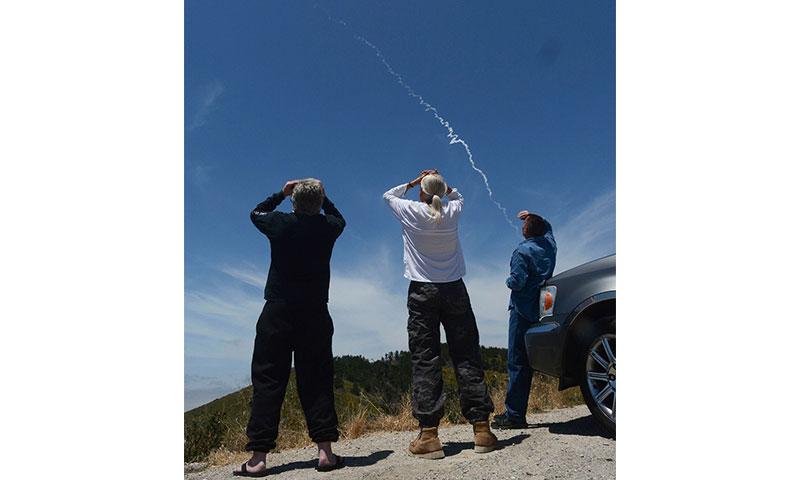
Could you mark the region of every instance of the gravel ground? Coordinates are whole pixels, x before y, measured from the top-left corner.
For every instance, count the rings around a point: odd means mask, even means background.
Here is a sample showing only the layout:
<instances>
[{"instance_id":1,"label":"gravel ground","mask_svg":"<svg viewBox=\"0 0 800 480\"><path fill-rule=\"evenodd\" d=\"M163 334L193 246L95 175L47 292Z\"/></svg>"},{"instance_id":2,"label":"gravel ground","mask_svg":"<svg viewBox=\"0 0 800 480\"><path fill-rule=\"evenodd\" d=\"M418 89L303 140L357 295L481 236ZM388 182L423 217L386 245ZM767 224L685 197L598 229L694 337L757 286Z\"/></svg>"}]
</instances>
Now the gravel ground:
<instances>
[{"instance_id":1,"label":"gravel ground","mask_svg":"<svg viewBox=\"0 0 800 480\"><path fill-rule=\"evenodd\" d=\"M336 453L345 457L346 468L326 473L315 472L316 448L308 448L286 451L269 455L270 475L266 478L295 479L374 479L383 478L439 480L443 479L615 479L615 440L604 436L595 424L585 406L566 408L529 416L530 428L522 430L496 430L500 448L488 454L475 454L472 448L471 425L460 425L440 429L440 439L443 444L446 457L440 460L424 460L409 456L405 451L410 440L416 435L412 432L380 432L353 440L337 442L333 447ZM230 475L236 464L222 467L212 467L199 472L185 473L185 480L210 480L235 478Z\"/></svg>"}]
</instances>

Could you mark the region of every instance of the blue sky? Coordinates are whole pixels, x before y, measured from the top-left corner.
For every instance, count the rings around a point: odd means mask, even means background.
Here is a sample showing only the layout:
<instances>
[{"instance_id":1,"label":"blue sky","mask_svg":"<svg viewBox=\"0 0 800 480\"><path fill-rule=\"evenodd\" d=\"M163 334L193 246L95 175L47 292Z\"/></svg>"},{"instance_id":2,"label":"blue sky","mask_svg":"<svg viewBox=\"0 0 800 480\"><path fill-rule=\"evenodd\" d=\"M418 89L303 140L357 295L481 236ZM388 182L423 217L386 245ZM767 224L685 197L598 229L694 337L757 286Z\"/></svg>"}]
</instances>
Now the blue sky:
<instances>
[{"instance_id":1,"label":"blue sky","mask_svg":"<svg viewBox=\"0 0 800 480\"><path fill-rule=\"evenodd\" d=\"M450 144L445 127L398 83L362 37L379 48L388 63L414 91L431 104L469 146L477 166L486 173L495 198L511 215L524 208L551 219L559 247L556 272L615 251L615 151L614 4L605 2L336 2L186 1L185 74L185 407L192 407L249 383L249 363L269 257L268 242L250 223L249 210L290 178L314 176L323 180L328 193L349 223L332 256L331 312L335 323L334 352L376 358L391 350L407 349L405 297L400 229L380 197L390 187L408 181L424 168L437 168L466 198L460 234L467 264L467 283L484 345L505 345L508 291L504 285L510 254L521 238L490 199L481 176L470 165L462 144ZM290 210L289 200L279 208Z\"/></svg>"}]
</instances>

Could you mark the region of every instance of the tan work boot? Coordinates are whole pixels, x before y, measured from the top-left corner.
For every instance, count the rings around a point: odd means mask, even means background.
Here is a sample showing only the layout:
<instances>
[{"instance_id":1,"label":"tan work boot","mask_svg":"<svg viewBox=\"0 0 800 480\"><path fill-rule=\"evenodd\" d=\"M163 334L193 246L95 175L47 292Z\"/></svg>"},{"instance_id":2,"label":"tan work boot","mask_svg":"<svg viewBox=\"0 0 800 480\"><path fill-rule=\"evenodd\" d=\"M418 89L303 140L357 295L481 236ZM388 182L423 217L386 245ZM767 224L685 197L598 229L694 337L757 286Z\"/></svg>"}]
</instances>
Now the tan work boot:
<instances>
[{"instance_id":1,"label":"tan work boot","mask_svg":"<svg viewBox=\"0 0 800 480\"><path fill-rule=\"evenodd\" d=\"M474 451L477 453L487 453L492 451L496 448L497 442L497 437L491 432L488 421L482 421L473 423L474 441Z\"/></svg>"},{"instance_id":2,"label":"tan work boot","mask_svg":"<svg viewBox=\"0 0 800 480\"><path fill-rule=\"evenodd\" d=\"M422 428L417 438L411 442L408 449L409 453L417 457L427 459L440 459L445 457L442 446L438 437L438 427L430 427L428 428Z\"/></svg>"}]
</instances>

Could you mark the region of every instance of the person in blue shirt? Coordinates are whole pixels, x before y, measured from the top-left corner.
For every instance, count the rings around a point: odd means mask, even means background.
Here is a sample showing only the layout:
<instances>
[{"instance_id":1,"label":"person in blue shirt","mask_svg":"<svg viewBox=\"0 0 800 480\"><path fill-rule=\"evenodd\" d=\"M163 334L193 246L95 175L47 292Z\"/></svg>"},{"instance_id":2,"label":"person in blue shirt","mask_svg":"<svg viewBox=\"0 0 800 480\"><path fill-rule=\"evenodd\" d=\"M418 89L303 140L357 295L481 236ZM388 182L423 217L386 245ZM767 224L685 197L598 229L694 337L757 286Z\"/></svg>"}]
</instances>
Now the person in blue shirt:
<instances>
[{"instance_id":1,"label":"person in blue shirt","mask_svg":"<svg viewBox=\"0 0 800 480\"><path fill-rule=\"evenodd\" d=\"M522 210L517 216L523 221L522 232L525 240L519 244L511 256L510 273L505 285L511 290L509 308L510 313L508 355L507 367L509 376L505 402L505 412L495 417L491 426L502 429L527 427L526 413L533 372L528 362L524 339L525 332L535 323L539 321L539 289L552 275L555 267L557 246L550 223L541 216Z\"/></svg>"}]
</instances>

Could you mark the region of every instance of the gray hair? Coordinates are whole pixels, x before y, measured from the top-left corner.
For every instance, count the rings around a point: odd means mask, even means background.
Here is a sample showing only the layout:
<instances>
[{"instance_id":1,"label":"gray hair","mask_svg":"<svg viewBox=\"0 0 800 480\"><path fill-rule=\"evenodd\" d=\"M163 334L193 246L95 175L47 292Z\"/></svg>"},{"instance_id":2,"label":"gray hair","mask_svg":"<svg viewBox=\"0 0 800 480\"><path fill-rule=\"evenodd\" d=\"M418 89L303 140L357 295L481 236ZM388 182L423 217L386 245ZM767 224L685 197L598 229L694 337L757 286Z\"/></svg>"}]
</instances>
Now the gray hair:
<instances>
[{"instance_id":1,"label":"gray hair","mask_svg":"<svg viewBox=\"0 0 800 480\"><path fill-rule=\"evenodd\" d=\"M442 210L443 208L441 198L446 194L448 187L442 176L438 174L430 174L423 177L420 186L421 190L430 198L428 205L433 221L438 224L442 222Z\"/></svg>"},{"instance_id":2,"label":"gray hair","mask_svg":"<svg viewBox=\"0 0 800 480\"><path fill-rule=\"evenodd\" d=\"M294 212L298 214L309 215L316 215L320 213L324 198L324 192L320 181L313 178L307 178L299 182L294 188L292 192L291 199L293 206Z\"/></svg>"}]
</instances>

